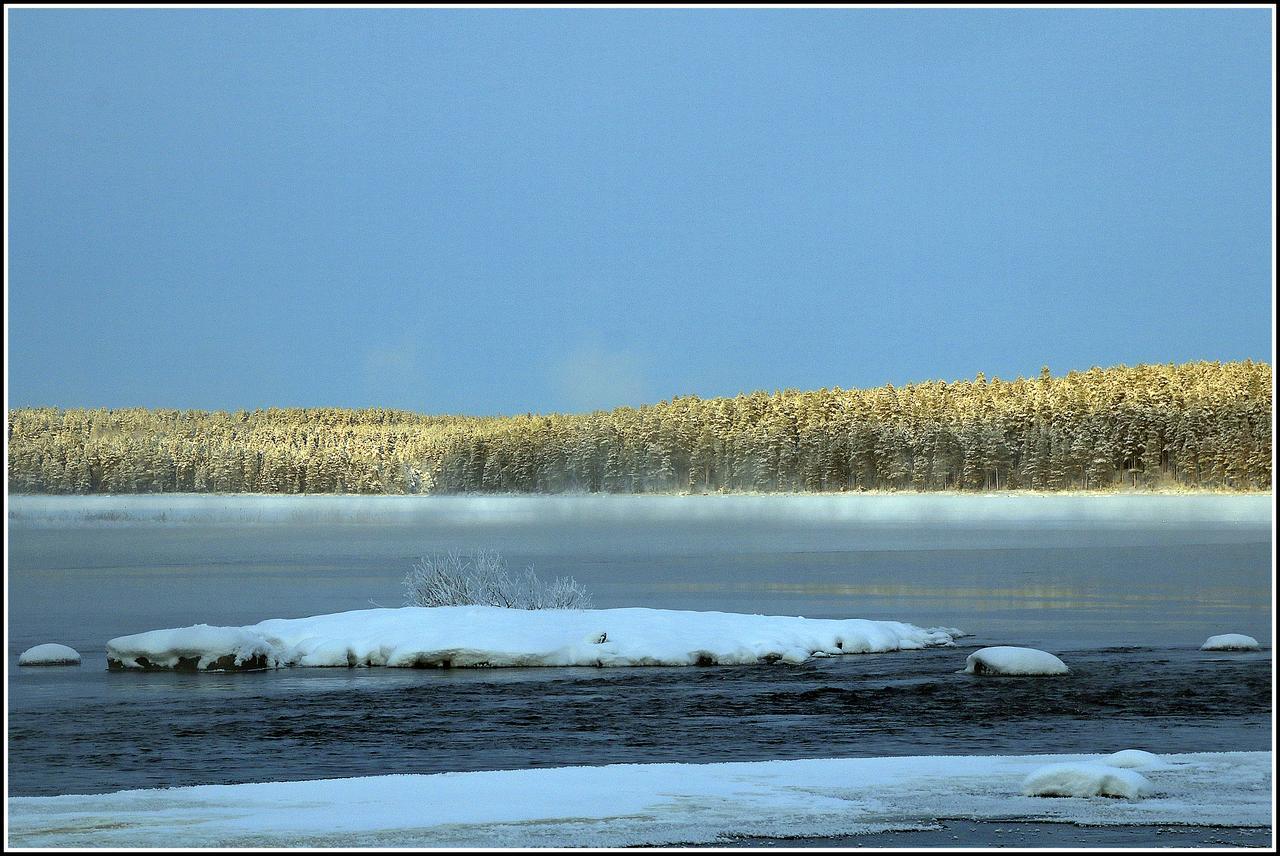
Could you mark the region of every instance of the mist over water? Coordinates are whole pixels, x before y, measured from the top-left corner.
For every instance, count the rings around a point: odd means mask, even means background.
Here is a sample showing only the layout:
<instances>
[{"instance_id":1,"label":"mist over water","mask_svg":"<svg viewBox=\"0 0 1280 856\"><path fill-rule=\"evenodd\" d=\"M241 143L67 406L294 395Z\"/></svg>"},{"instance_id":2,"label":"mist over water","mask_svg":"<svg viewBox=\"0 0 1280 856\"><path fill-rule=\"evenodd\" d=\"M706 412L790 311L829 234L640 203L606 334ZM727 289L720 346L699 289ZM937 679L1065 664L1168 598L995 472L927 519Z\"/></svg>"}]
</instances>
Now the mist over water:
<instances>
[{"instance_id":1,"label":"mist over water","mask_svg":"<svg viewBox=\"0 0 1280 856\"><path fill-rule=\"evenodd\" d=\"M518 525L699 521L725 523L935 525L978 527L991 524L1091 525L1114 528L1136 525L1176 526L1182 523L1270 525L1271 496L1258 494L1046 494L1042 493L970 494L848 494L796 495L632 495L614 494L396 496L392 495L258 495L166 494L65 496L25 495L10 497L10 521L36 525L107 523L383 523L447 524L485 528Z\"/></svg>"}]
</instances>

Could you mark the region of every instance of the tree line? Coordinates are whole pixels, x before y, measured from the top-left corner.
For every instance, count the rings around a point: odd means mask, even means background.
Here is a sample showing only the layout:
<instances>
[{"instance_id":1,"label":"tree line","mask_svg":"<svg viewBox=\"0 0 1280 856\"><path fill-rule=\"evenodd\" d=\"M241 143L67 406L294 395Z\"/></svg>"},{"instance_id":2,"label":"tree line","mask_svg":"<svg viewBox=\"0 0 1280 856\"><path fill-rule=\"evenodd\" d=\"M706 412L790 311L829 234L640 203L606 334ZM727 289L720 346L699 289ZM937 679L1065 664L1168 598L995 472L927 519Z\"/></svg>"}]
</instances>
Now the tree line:
<instances>
[{"instance_id":1,"label":"tree line","mask_svg":"<svg viewBox=\"0 0 1280 856\"><path fill-rule=\"evenodd\" d=\"M1268 489L1271 485L1273 379L1270 364L1247 361L1109 367L1006 381L996 378L847 390L757 392L722 398L676 397L658 404L589 413L492 417L430 416L390 409L266 409L233 412L184 410L24 408L9 411L8 488L13 493L112 493L215 492L411 494L481 492L648 492L916 490L1079 490L1173 486L1220 489Z\"/></svg>"}]
</instances>

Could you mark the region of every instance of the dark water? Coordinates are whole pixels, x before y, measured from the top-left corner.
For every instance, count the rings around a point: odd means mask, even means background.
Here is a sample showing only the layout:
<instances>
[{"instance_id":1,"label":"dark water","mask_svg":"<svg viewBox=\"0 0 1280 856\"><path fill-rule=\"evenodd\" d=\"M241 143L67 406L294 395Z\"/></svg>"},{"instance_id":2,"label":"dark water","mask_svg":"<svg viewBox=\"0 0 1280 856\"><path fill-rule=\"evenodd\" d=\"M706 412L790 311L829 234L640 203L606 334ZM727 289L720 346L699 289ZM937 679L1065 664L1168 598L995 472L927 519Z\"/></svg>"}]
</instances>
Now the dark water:
<instances>
[{"instance_id":1,"label":"dark water","mask_svg":"<svg viewBox=\"0 0 1280 856\"><path fill-rule=\"evenodd\" d=\"M1267 749L1270 745L1271 654L1204 654L1195 649L1211 634L1242 631L1270 645L1271 591L1269 496L1226 504L1113 504L1100 514L1096 498L991 513L978 497L928 507L809 503L707 498L662 505L618 499L498 503L422 500L407 514L361 505L359 514L298 514L273 499L274 512L252 520L252 498L226 513L157 516L125 501L87 520L73 510L40 517L18 503L10 519L9 628L9 788L12 795L100 792L139 787L579 764L892 755L1105 752L1132 747L1158 752ZM452 671L309 669L226 675L106 673L104 641L117 635L194 623L235 624L401 603L400 580L416 554L467 545L502 549L513 566L573 576L593 591L597 607L636 606L887 619L960 627L976 635L960 648L815 660L800 666ZM1046 647L1066 659L1074 673L1063 679L982 679L956 674L969 650L990 643ZM48 640L73 645L86 656L80 669L17 669L16 654Z\"/></svg>"},{"instance_id":2,"label":"dark water","mask_svg":"<svg viewBox=\"0 0 1280 856\"><path fill-rule=\"evenodd\" d=\"M786 838L743 837L726 839L713 845L696 844L691 846L794 848L973 848L1148 848L1274 848L1272 830L1268 828L1237 828L1225 827L1136 825L1132 826L1084 826L1061 824L980 821L948 819L927 830L897 831L838 837Z\"/></svg>"},{"instance_id":3,"label":"dark water","mask_svg":"<svg viewBox=\"0 0 1280 856\"><path fill-rule=\"evenodd\" d=\"M100 659L76 669L23 670L13 679L9 739L10 792L15 795L103 792L130 788L369 775L617 763L741 761L792 758L938 754L1088 753L1138 747L1159 753L1270 748L1270 652L1214 655L1193 650L1135 649L1061 652L1074 671L1062 679L982 678L960 674L968 648L830 658L793 666L472 670L309 669L240 674L106 673Z\"/></svg>"}]
</instances>

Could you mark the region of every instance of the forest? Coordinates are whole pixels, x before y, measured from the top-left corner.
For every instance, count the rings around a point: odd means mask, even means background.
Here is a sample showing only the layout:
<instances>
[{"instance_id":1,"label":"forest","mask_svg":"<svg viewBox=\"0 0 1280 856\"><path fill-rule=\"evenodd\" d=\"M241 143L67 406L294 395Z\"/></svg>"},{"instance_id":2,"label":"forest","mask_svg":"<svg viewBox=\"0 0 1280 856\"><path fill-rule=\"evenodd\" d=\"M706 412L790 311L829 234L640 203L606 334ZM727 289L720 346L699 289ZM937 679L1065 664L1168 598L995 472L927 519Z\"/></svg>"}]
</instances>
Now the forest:
<instances>
[{"instance_id":1,"label":"forest","mask_svg":"<svg viewBox=\"0 0 1280 856\"><path fill-rule=\"evenodd\" d=\"M8 491L57 494L193 492L420 494L483 492L603 492L616 493L725 492L1095 490L1176 488L1250 490L1271 488L1273 380L1270 364L1245 361L1103 367L1008 381L992 378L859 389L759 392L723 398L677 397L652 405L586 413L491 417L429 416L391 409L263 409L248 411L24 408L9 411Z\"/></svg>"}]
</instances>

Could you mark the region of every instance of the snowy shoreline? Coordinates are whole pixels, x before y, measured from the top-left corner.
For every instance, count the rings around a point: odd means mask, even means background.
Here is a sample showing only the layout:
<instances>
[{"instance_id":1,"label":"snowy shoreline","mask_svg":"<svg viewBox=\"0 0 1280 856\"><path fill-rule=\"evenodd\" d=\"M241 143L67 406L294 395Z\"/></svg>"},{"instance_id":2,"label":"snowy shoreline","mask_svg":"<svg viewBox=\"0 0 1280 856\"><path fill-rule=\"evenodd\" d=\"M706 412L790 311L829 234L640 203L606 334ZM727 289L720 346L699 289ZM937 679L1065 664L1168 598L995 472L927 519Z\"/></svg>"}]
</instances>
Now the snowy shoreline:
<instances>
[{"instance_id":1,"label":"snowy shoreline","mask_svg":"<svg viewBox=\"0 0 1280 856\"><path fill-rule=\"evenodd\" d=\"M1164 754L1160 764L1144 771L1154 788L1144 799L1033 797L1022 793L1024 779L1047 764L1105 762L1106 755L936 756L686 764L650 764L409 775L138 790L108 794L9 798L10 845L20 846L611 846L711 843L741 836L834 836L929 828L942 819L1013 820L1104 826L1165 824L1255 828L1271 826L1271 752Z\"/></svg>"},{"instance_id":2,"label":"snowy shoreline","mask_svg":"<svg viewBox=\"0 0 1280 856\"><path fill-rule=\"evenodd\" d=\"M244 627L195 626L152 631L114 638L106 643L109 669L240 671L298 666L321 667L366 667L669 666L750 664L777 661L796 663L818 656L910 650L950 645L965 633L957 628L923 628L895 621L845 620L638 608L586 610L527 610L478 606L367 609L295 619L272 619Z\"/></svg>"}]
</instances>

